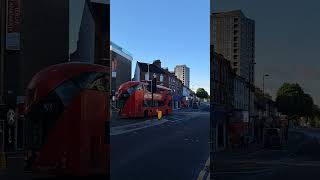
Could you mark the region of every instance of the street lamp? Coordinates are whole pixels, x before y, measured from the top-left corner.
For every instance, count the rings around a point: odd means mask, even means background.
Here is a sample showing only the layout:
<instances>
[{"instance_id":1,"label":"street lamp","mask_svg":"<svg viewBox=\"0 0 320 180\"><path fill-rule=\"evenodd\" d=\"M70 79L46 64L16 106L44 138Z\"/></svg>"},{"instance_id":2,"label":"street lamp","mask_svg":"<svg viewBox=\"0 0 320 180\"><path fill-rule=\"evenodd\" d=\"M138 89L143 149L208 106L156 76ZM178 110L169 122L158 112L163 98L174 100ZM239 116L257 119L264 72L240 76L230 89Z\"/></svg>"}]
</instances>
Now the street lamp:
<instances>
[{"instance_id":1,"label":"street lamp","mask_svg":"<svg viewBox=\"0 0 320 180\"><path fill-rule=\"evenodd\" d=\"M264 74L263 77L263 105L264 109L262 110L266 109L265 95L265 77L269 77L271 75L267 74Z\"/></svg>"},{"instance_id":2,"label":"street lamp","mask_svg":"<svg viewBox=\"0 0 320 180\"><path fill-rule=\"evenodd\" d=\"M264 90L265 82L265 77L269 77L271 75L267 74L264 74L263 77L263 97L265 97L265 88Z\"/></svg>"}]
</instances>

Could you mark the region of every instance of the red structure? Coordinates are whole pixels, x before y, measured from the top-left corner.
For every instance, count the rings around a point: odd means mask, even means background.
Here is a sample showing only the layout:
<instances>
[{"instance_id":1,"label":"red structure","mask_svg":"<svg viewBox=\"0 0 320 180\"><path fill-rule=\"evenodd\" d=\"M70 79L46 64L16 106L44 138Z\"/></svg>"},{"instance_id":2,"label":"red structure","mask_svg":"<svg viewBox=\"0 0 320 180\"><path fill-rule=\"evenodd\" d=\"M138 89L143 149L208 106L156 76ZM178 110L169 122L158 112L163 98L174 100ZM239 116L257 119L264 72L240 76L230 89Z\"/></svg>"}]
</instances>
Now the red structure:
<instances>
[{"instance_id":1,"label":"red structure","mask_svg":"<svg viewBox=\"0 0 320 180\"><path fill-rule=\"evenodd\" d=\"M152 94L147 89L148 83L146 82L130 81L123 84L119 87L117 99L118 99L118 108L120 109L119 113L120 117L126 118L133 117L133 118L140 117L144 117L155 116L157 113L157 111L162 111L164 115L170 114L172 111L172 104L171 106L172 101L171 90L163 86L157 86L157 92L153 94L153 102L152 99Z\"/></svg>"},{"instance_id":2,"label":"red structure","mask_svg":"<svg viewBox=\"0 0 320 180\"><path fill-rule=\"evenodd\" d=\"M109 122L110 118L109 103L110 83L109 68L104 66L82 63L64 63L51 66L41 71L35 75L29 84L27 89L25 115L26 113L26 168L30 168L33 174L47 174L79 176L98 175L107 176L108 172L109 152Z\"/></svg>"}]
</instances>

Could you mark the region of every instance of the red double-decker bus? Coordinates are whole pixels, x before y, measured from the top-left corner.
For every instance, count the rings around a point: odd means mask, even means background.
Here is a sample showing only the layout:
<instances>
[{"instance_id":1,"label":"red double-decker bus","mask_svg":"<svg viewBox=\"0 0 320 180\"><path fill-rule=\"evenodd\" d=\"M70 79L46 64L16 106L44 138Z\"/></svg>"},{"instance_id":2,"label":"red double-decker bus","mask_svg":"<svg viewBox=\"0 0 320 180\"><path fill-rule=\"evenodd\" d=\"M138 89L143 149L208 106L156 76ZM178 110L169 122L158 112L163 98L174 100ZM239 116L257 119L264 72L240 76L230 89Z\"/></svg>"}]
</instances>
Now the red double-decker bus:
<instances>
[{"instance_id":1,"label":"red double-decker bus","mask_svg":"<svg viewBox=\"0 0 320 180\"><path fill-rule=\"evenodd\" d=\"M120 86L118 91L117 98L118 103L117 106L119 110L119 116L122 118L132 118L145 117L149 117L157 115L157 111L162 111L162 115L169 115L172 111L172 98L170 89L163 86L157 85L157 92L153 94L153 100L152 97L152 93L147 90L148 82L130 81L125 83Z\"/></svg>"},{"instance_id":2,"label":"red double-decker bus","mask_svg":"<svg viewBox=\"0 0 320 180\"><path fill-rule=\"evenodd\" d=\"M26 152L26 170L31 171L33 175L45 175L74 176L87 177L93 175L100 177L105 177L109 175L109 128L110 112L109 107L110 79L108 68L104 66L82 63L64 63L51 66L41 71L34 76L27 88L26 103L25 111L26 115L26 142L25 146Z\"/></svg>"}]
</instances>

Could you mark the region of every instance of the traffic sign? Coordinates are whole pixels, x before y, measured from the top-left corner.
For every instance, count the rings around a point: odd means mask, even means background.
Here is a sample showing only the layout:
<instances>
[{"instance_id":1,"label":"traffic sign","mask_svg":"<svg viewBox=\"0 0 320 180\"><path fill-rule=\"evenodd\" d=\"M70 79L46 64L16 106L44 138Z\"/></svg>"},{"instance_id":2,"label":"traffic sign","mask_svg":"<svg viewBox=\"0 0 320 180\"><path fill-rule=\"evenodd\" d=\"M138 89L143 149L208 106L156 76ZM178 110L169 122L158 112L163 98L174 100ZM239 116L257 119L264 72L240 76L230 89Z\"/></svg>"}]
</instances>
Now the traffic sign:
<instances>
[{"instance_id":1,"label":"traffic sign","mask_svg":"<svg viewBox=\"0 0 320 180\"><path fill-rule=\"evenodd\" d=\"M7 113L7 118L8 124L13 125L15 122L16 118L15 115L16 117L14 110L13 109L9 109L9 111Z\"/></svg>"}]
</instances>

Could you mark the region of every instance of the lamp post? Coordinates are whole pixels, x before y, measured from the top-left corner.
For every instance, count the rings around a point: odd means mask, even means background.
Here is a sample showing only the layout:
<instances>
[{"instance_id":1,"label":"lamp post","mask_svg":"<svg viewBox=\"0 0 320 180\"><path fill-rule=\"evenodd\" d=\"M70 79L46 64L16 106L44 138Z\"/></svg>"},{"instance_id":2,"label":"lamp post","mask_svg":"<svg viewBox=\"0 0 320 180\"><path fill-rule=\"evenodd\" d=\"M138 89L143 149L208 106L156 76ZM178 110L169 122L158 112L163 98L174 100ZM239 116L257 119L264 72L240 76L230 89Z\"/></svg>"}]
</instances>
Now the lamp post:
<instances>
[{"instance_id":1,"label":"lamp post","mask_svg":"<svg viewBox=\"0 0 320 180\"><path fill-rule=\"evenodd\" d=\"M5 32L6 11L6 1L3 1L1 0L0 5L0 40L1 38L0 47L0 104L3 103L4 89L4 62L5 44Z\"/></svg>"},{"instance_id":2,"label":"lamp post","mask_svg":"<svg viewBox=\"0 0 320 180\"><path fill-rule=\"evenodd\" d=\"M263 77L263 107L266 113L266 107L265 94L265 77L269 77L271 75L267 74L264 74Z\"/></svg>"},{"instance_id":3,"label":"lamp post","mask_svg":"<svg viewBox=\"0 0 320 180\"><path fill-rule=\"evenodd\" d=\"M263 101L265 98L265 77L269 77L271 75L267 74L264 74L263 77Z\"/></svg>"}]
</instances>

